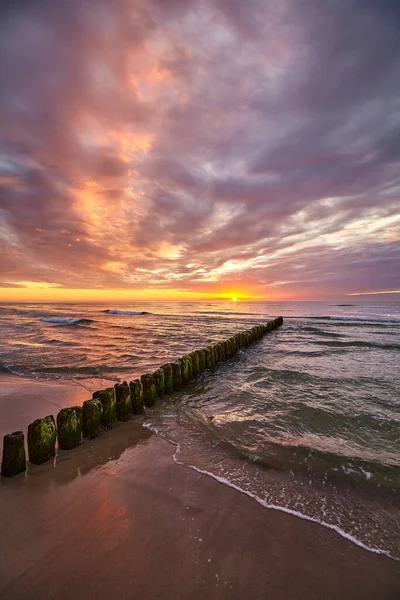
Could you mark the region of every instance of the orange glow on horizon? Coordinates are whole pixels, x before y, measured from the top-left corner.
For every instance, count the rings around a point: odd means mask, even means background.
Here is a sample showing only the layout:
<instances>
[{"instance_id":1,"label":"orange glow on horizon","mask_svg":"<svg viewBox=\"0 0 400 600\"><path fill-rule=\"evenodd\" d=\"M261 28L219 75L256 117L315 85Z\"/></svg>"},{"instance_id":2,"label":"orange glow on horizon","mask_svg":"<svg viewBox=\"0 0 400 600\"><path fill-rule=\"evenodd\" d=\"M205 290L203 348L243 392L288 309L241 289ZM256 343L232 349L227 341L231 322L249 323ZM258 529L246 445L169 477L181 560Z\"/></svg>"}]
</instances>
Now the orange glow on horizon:
<instances>
[{"instance_id":1,"label":"orange glow on horizon","mask_svg":"<svg viewBox=\"0 0 400 600\"><path fill-rule=\"evenodd\" d=\"M232 297L232 293L214 292L201 292L171 289L142 289L138 290L104 289L69 289L59 287L55 284L31 282L23 282L24 287L6 287L0 288L0 302L82 302L96 302L104 303L160 301L185 301L218 300L235 301L239 300L239 295ZM261 296L240 294L240 300L263 300Z\"/></svg>"}]
</instances>

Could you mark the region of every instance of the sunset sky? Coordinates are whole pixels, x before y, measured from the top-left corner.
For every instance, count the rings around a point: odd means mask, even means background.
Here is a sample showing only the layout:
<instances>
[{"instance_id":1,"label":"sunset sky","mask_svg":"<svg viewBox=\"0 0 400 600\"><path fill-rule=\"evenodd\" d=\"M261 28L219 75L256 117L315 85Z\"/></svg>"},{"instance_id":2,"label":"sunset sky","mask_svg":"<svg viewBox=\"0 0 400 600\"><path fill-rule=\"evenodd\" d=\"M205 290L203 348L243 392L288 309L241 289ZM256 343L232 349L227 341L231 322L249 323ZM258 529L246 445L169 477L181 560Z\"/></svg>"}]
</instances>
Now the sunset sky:
<instances>
[{"instance_id":1,"label":"sunset sky","mask_svg":"<svg viewBox=\"0 0 400 600\"><path fill-rule=\"evenodd\" d=\"M320 300L374 292L394 292L387 294L356 296L360 299L400 299L400 228L400 1L380 0L3 0L0 6L0 300L81 300L190 299L220 297Z\"/></svg>"}]
</instances>

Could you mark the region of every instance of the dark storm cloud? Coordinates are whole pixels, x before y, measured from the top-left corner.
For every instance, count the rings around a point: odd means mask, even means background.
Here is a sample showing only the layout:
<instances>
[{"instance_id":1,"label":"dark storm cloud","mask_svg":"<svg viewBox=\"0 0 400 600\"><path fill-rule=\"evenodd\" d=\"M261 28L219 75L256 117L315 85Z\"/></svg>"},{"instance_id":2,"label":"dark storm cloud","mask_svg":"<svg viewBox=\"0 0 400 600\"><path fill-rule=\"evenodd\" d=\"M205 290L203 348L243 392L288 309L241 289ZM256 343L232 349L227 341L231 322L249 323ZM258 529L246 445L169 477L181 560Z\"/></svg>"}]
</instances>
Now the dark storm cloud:
<instances>
[{"instance_id":1,"label":"dark storm cloud","mask_svg":"<svg viewBox=\"0 0 400 600\"><path fill-rule=\"evenodd\" d=\"M400 148L400 9L397 2L289 0L280 3L255 0L245 3L238 0L66 1L2 2L0 9L0 194L2 261L2 280L16 286L19 281L45 281L67 287L171 287L197 290L216 289L224 284L250 288L262 294L302 295L302 290L316 294L398 288Z\"/></svg>"}]
</instances>

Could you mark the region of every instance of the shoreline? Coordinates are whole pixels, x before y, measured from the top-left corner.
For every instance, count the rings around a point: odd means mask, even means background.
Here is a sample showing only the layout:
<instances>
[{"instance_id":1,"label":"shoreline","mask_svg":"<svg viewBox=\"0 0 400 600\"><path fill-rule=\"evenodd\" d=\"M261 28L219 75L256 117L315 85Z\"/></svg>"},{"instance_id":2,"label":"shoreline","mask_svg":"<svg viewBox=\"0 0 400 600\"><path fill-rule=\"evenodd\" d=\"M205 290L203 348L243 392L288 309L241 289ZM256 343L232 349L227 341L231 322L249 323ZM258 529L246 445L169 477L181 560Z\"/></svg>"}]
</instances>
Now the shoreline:
<instances>
[{"instance_id":1,"label":"shoreline","mask_svg":"<svg viewBox=\"0 0 400 600\"><path fill-rule=\"evenodd\" d=\"M77 404L81 405L83 401L89 399L94 391L107 384L106 380L89 378L82 382L70 380L44 380L20 377L16 375L0 374L0 436L12 432L12 424L15 414L21 424L21 407L26 407L30 410L24 414L26 426L35 419L43 417L53 412L54 417L61 408L73 406ZM384 556L393 561L400 562L397 558L388 551L375 547L367 545L341 528L307 514L279 505L271 505L255 494L238 486L228 479L219 476L211 472L180 461L177 457L179 450L179 444L159 434L158 430L146 421L146 414L133 417L129 423L135 428L139 427L148 430L149 435L155 433L163 440L175 448L172 459L175 464L190 469L234 490L259 504L264 508L285 514L291 515L303 521L313 523L333 532L340 537L365 550L374 554ZM29 477L32 472L49 466L45 464L37 467L28 461L26 473ZM54 464L64 463L65 452L58 450L54 460ZM125 423L119 422L116 428L107 433L118 438L118 431ZM84 440L83 445L90 444L95 451L99 438L93 440ZM16 412L9 411L10 406L16 408ZM78 447L70 451L76 453ZM86 471L86 466L82 465L83 470ZM138 434L139 439L143 436Z\"/></svg>"},{"instance_id":2,"label":"shoreline","mask_svg":"<svg viewBox=\"0 0 400 600\"><path fill-rule=\"evenodd\" d=\"M38 379L10 374L0 373L0 437L18 430L23 430L25 435L29 424L38 418L42 418L50 414L56 415L63 408L79 405L91 398L94 391L109 386L110 382L103 379L88 378L81 381L75 380L53 379Z\"/></svg>"},{"instance_id":3,"label":"shoreline","mask_svg":"<svg viewBox=\"0 0 400 600\"><path fill-rule=\"evenodd\" d=\"M5 600L18 598L37 599L101 598L196 599L204 598L257 599L320 598L345 600L349 598L394 599L400 591L400 565L395 560L366 551L327 529L289 514L267 509L245 495L185 466L173 462L174 449L170 443L131 420L104 434L92 444L83 445L71 451L60 451L55 461L38 467L30 465L28 474L0 481L0 519L2 538L0 568L0 596Z\"/></svg>"}]
</instances>

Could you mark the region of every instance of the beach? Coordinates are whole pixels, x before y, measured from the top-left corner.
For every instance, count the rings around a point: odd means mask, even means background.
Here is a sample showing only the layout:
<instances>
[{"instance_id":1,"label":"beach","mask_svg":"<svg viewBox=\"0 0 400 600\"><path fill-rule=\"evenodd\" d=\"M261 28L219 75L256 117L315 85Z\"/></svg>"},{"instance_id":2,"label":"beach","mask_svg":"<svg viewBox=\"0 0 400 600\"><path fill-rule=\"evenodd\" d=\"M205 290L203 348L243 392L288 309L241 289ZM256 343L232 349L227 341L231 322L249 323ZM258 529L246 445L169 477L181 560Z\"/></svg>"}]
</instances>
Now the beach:
<instances>
[{"instance_id":1,"label":"beach","mask_svg":"<svg viewBox=\"0 0 400 600\"><path fill-rule=\"evenodd\" d=\"M76 405L81 405L86 400L90 399L93 392L102 386L103 381L87 379L83 382L56 380L37 380L0 373L0 437L17 430L22 430L26 433L29 423L38 418L44 417L50 414L56 415L63 408Z\"/></svg>"},{"instance_id":2,"label":"beach","mask_svg":"<svg viewBox=\"0 0 400 600\"><path fill-rule=\"evenodd\" d=\"M248 496L266 511L288 513L372 552L378 552L395 559L400 559L400 533L399 504L400 472L398 400L398 368L400 305L385 303L346 304L322 303L210 303L157 303L111 306L85 304L67 305L7 305L0 308L0 324L4 335L0 344L0 436L22 429L26 437L28 425L39 418L57 414L64 408L83 404L95 391L154 372L160 366L282 314L283 326L247 347L241 347L234 356L198 374L182 389L161 397L133 421L175 445L175 461ZM35 469L28 463L28 480ZM66 462L62 451L56 461ZM113 432L118 438L122 424Z\"/></svg>"},{"instance_id":3,"label":"beach","mask_svg":"<svg viewBox=\"0 0 400 600\"><path fill-rule=\"evenodd\" d=\"M72 451L60 452L55 463L38 467L30 466L28 475L1 481L0 500L0 523L2 534L0 569L0 596L3 600L70 599L193 599L277 599L300 598L396 600L400 591L400 563L364 550L320 526L277 511L265 509L252 499L206 476L173 462L175 447L131 420Z\"/></svg>"}]
</instances>

